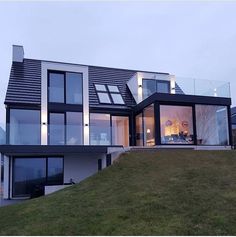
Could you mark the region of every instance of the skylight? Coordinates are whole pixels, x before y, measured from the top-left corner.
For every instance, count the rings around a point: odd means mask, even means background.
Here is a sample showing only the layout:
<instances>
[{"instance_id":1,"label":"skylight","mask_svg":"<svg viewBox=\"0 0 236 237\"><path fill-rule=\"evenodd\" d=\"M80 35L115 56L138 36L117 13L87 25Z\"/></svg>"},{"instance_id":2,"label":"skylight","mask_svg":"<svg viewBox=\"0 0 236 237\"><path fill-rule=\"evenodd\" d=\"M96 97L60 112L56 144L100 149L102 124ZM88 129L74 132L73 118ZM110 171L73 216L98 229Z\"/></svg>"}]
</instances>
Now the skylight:
<instances>
[{"instance_id":1,"label":"skylight","mask_svg":"<svg viewBox=\"0 0 236 237\"><path fill-rule=\"evenodd\" d=\"M109 85L96 84L94 85L97 93L98 98L100 103L109 104L113 103L114 104L125 104L118 87L119 86Z\"/></svg>"}]
</instances>

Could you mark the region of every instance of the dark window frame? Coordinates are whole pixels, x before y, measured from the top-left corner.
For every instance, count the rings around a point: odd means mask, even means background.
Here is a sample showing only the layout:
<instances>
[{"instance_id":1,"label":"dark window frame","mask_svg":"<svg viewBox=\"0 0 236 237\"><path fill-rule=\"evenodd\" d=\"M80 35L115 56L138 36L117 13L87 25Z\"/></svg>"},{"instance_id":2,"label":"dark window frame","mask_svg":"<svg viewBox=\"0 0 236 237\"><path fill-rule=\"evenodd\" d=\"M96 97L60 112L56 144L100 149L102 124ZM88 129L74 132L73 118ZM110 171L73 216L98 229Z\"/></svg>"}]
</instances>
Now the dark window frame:
<instances>
[{"instance_id":1,"label":"dark window frame","mask_svg":"<svg viewBox=\"0 0 236 237\"><path fill-rule=\"evenodd\" d=\"M64 183L64 156L58 155L60 156L56 156L57 155L53 156L33 156L35 157L29 156L12 156L11 159L11 164L12 162L11 169L12 176L11 183L12 188L11 191L11 195L14 199L14 197L21 198L30 197L30 195L14 195L13 190L15 174L14 169L15 159L21 158L24 159L28 159L41 158L46 159L45 163L46 167L46 174L44 187L46 186L63 185ZM48 184L48 159L51 158L59 158L63 160L62 165L62 173L63 179L61 184Z\"/></svg>"},{"instance_id":2,"label":"dark window frame","mask_svg":"<svg viewBox=\"0 0 236 237\"><path fill-rule=\"evenodd\" d=\"M47 73L47 86L48 98L47 96L48 104L55 104L63 105L74 106L79 106L83 105L83 92L84 94L83 87L83 73L81 72L66 71L54 70L48 70ZM66 74L69 73L81 74L82 80L82 102L81 104L69 103L66 102L67 89L66 82L67 78ZM51 102L50 99L50 73L58 74L62 74L64 78L63 84L64 88L64 99L63 103L59 102Z\"/></svg>"}]
</instances>

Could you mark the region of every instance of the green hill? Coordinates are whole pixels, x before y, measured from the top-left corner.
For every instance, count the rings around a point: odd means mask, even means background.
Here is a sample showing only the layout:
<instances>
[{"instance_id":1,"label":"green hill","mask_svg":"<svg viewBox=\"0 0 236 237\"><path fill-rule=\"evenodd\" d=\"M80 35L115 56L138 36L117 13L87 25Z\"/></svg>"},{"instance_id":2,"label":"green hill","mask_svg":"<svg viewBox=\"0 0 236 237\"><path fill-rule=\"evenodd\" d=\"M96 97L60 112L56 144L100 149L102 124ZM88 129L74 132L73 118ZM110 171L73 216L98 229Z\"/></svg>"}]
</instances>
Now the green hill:
<instances>
[{"instance_id":1,"label":"green hill","mask_svg":"<svg viewBox=\"0 0 236 237\"><path fill-rule=\"evenodd\" d=\"M48 196L35 199L19 204L0 208L0 235L236 235L236 151L203 151L181 150L159 150L155 152L133 152L125 154L112 166L78 184Z\"/></svg>"}]
</instances>

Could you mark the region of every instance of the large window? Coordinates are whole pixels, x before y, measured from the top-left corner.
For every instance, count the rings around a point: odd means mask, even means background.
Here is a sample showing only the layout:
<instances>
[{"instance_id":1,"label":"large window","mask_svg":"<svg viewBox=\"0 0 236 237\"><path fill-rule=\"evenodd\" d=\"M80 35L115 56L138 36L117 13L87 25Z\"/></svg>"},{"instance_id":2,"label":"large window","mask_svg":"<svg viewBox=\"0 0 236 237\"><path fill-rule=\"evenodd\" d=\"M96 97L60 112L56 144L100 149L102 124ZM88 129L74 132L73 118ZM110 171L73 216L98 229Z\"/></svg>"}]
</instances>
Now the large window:
<instances>
[{"instance_id":1,"label":"large window","mask_svg":"<svg viewBox=\"0 0 236 237\"><path fill-rule=\"evenodd\" d=\"M160 115L161 137L161 143L164 144L194 144L193 128L192 107L188 106L180 106L164 105L160 105Z\"/></svg>"},{"instance_id":2,"label":"large window","mask_svg":"<svg viewBox=\"0 0 236 237\"><path fill-rule=\"evenodd\" d=\"M39 145L40 143L40 111L38 110L32 110L14 109L10 109L10 144L17 145Z\"/></svg>"},{"instance_id":3,"label":"large window","mask_svg":"<svg viewBox=\"0 0 236 237\"><path fill-rule=\"evenodd\" d=\"M144 109L143 115L144 129L144 144L147 146L154 146L155 144L155 129L154 112L154 105L152 104Z\"/></svg>"},{"instance_id":4,"label":"large window","mask_svg":"<svg viewBox=\"0 0 236 237\"><path fill-rule=\"evenodd\" d=\"M82 74L78 73L66 73L66 103L69 104L82 104Z\"/></svg>"},{"instance_id":5,"label":"large window","mask_svg":"<svg viewBox=\"0 0 236 237\"><path fill-rule=\"evenodd\" d=\"M110 114L105 114L91 113L90 116L90 144L93 145L110 145L111 143L111 129L110 118Z\"/></svg>"},{"instance_id":6,"label":"large window","mask_svg":"<svg viewBox=\"0 0 236 237\"><path fill-rule=\"evenodd\" d=\"M64 145L65 143L65 118L64 113L50 113L50 118L49 140L49 144L52 145Z\"/></svg>"},{"instance_id":7,"label":"large window","mask_svg":"<svg viewBox=\"0 0 236 237\"><path fill-rule=\"evenodd\" d=\"M52 102L64 103L64 73L49 73L49 101Z\"/></svg>"},{"instance_id":8,"label":"large window","mask_svg":"<svg viewBox=\"0 0 236 237\"><path fill-rule=\"evenodd\" d=\"M79 145L83 144L83 138L82 133L83 135L82 117L82 113L80 112L67 112L66 115L66 137L67 145Z\"/></svg>"},{"instance_id":9,"label":"large window","mask_svg":"<svg viewBox=\"0 0 236 237\"><path fill-rule=\"evenodd\" d=\"M226 106L201 105L196 105L196 117L197 139L197 143L200 145L229 145L228 119L227 108Z\"/></svg>"},{"instance_id":10,"label":"large window","mask_svg":"<svg viewBox=\"0 0 236 237\"><path fill-rule=\"evenodd\" d=\"M143 143L144 140L143 139L143 118L142 113L141 113L137 115L135 119L136 121L136 146L141 146L145 145Z\"/></svg>"},{"instance_id":11,"label":"large window","mask_svg":"<svg viewBox=\"0 0 236 237\"><path fill-rule=\"evenodd\" d=\"M44 190L44 186L49 184L52 185L58 185L63 184L63 158L57 157L51 158L14 158L13 163L13 197L22 196L43 195Z\"/></svg>"},{"instance_id":12,"label":"large window","mask_svg":"<svg viewBox=\"0 0 236 237\"><path fill-rule=\"evenodd\" d=\"M61 103L74 104L82 104L83 87L82 84L82 75L81 73L77 73L67 72L66 73L62 72L49 72L49 102Z\"/></svg>"},{"instance_id":13,"label":"large window","mask_svg":"<svg viewBox=\"0 0 236 237\"><path fill-rule=\"evenodd\" d=\"M156 92L161 93L170 93L170 81L160 80L148 79L144 79L143 78L142 83L143 99L145 99L150 96Z\"/></svg>"},{"instance_id":14,"label":"large window","mask_svg":"<svg viewBox=\"0 0 236 237\"><path fill-rule=\"evenodd\" d=\"M120 116L112 116L112 144L115 145L122 145L126 147L129 146L129 119L128 117Z\"/></svg>"}]
</instances>

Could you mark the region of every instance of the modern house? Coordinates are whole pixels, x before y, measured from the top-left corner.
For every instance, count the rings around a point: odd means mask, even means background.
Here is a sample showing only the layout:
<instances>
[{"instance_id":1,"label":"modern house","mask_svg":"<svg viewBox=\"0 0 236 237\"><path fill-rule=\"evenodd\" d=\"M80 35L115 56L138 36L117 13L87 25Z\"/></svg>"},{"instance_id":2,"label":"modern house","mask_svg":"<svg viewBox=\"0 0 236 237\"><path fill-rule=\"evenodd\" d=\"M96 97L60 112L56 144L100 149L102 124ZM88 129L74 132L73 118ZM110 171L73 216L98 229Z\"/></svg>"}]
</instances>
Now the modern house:
<instances>
[{"instance_id":1,"label":"modern house","mask_svg":"<svg viewBox=\"0 0 236 237\"><path fill-rule=\"evenodd\" d=\"M231 101L230 96L229 83L223 82L179 78L168 73L141 71L48 61L24 58L24 51L22 46L13 46L13 61L5 100L6 112L6 140L0 147L0 151L4 159L4 198L27 198L43 192L50 192L73 182L77 183L100 170L112 164L118 153L129 147L142 147L171 148L175 147L198 149L231 149L232 142L231 135L231 114L230 109Z\"/></svg>"}]
</instances>

